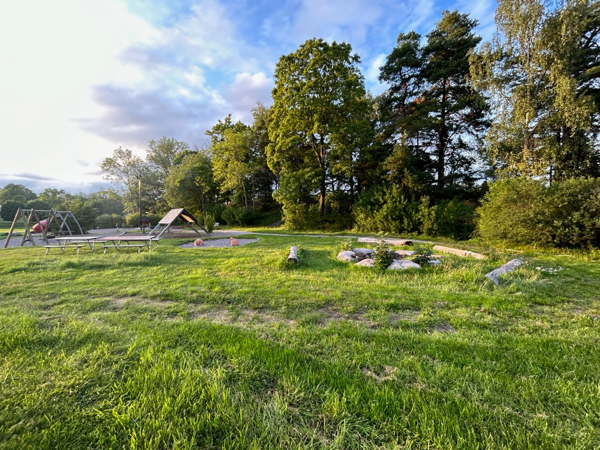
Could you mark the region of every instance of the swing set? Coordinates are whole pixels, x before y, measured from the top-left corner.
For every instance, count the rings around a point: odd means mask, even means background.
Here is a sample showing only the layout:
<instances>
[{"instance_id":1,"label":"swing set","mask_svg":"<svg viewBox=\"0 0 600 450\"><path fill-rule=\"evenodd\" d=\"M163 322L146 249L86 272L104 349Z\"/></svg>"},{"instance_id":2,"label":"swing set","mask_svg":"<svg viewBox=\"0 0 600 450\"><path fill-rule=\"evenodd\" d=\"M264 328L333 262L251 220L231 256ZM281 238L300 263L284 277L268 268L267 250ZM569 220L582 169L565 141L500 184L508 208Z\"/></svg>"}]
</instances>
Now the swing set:
<instances>
[{"instance_id":1,"label":"swing set","mask_svg":"<svg viewBox=\"0 0 600 450\"><path fill-rule=\"evenodd\" d=\"M73 231L67 222L67 219L72 219L79 230L81 236L84 234L82 229L76 218L71 211L41 210L19 208L16 213L9 232L4 244L3 248L7 248L14 231L16 224L21 220L24 225L24 232L20 246L24 246L26 242L30 242L32 246L36 246L32 230L33 224L38 224L41 231L41 237L48 246L48 231L52 222L55 221L59 224L57 235L66 236L66 235L73 236ZM41 223L45 221L45 225ZM43 217L45 219L39 220Z\"/></svg>"}]
</instances>

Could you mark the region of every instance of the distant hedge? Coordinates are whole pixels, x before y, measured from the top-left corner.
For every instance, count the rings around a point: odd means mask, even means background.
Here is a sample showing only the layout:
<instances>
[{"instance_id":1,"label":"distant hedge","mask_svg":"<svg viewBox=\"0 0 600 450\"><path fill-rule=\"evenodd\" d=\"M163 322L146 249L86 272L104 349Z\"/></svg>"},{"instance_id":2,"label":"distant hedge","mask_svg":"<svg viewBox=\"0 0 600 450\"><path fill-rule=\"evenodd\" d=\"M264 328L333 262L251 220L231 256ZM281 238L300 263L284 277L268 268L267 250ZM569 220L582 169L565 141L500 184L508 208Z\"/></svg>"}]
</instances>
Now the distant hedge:
<instances>
[{"instance_id":1,"label":"distant hedge","mask_svg":"<svg viewBox=\"0 0 600 450\"><path fill-rule=\"evenodd\" d=\"M477 231L482 238L494 241L503 241L509 243L564 247L600 246L600 179L577 178L555 183L548 187L543 181L523 179L510 179L498 181L492 184L478 212L479 217Z\"/></svg>"}]
</instances>

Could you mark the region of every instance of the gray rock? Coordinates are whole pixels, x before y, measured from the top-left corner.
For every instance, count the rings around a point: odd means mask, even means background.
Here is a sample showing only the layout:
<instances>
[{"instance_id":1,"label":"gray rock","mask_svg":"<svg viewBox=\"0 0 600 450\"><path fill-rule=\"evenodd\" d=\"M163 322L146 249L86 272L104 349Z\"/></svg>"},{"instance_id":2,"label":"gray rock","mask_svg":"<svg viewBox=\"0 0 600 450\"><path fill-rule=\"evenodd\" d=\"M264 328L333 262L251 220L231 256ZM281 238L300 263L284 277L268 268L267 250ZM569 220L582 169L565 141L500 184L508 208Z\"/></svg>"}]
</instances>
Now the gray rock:
<instances>
[{"instance_id":1,"label":"gray rock","mask_svg":"<svg viewBox=\"0 0 600 450\"><path fill-rule=\"evenodd\" d=\"M415 253L414 251L406 250L396 250L394 253L399 256L402 257L407 256L411 256Z\"/></svg>"},{"instance_id":2,"label":"gray rock","mask_svg":"<svg viewBox=\"0 0 600 450\"><path fill-rule=\"evenodd\" d=\"M337 259L341 261L345 261L354 262L356 259L356 253L352 251L342 251L337 255Z\"/></svg>"},{"instance_id":3,"label":"gray rock","mask_svg":"<svg viewBox=\"0 0 600 450\"><path fill-rule=\"evenodd\" d=\"M420 265L411 261L407 260L394 260L390 266L387 268L390 270L416 269L420 269L421 267Z\"/></svg>"},{"instance_id":4,"label":"gray rock","mask_svg":"<svg viewBox=\"0 0 600 450\"><path fill-rule=\"evenodd\" d=\"M365 248L354 248L353 250L356 254L363 255L371 255L373 252L373 250Z\"/></svg>"},{"instance_id":5,"label":"gray rock","mask_svg":"<svg viewBox=\"0 0 600 450\"><path fill-rule=\"evenodd\" d=\"M372 259L368 258L356 263L357 266L372 267L375 265L375 261Z\"/></svg>"},{"instance_id":6,"label":"gray rock","mask_svg":"<svg viewBox=\"0 0 600 450\"><path fill-rule=\"evenodd\" d=\"M442 264L442 261L438 259L431 259L427 262L431 265L438 265Z\"/></svg>"}]
</instances>

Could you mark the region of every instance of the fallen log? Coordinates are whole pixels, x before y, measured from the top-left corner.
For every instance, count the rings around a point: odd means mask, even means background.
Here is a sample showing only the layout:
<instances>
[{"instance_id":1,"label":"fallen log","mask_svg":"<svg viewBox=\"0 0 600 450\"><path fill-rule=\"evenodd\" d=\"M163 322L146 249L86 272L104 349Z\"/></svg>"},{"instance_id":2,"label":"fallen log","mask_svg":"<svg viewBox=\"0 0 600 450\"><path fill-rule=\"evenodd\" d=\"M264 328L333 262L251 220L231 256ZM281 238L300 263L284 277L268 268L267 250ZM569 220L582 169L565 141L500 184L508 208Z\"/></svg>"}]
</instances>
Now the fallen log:
<instances>
[{"instance_id":1,"label":"fallen log","mask_svg":"<svg viewBox=\"0 0 600 450\"><path fill-rule=\"evenodd\" d=\"M408 240L396 239L384 239L382 240L391 245L400 246L406 245L409 246L413 244L412 241ZM361 243L377 243L382 239L370 238L358 238L358 242Z\"/></svg>"},{"instance_id":2,"label":"fallen log","mask_svg":"<svg viewBox=\"0 0 600 450\"><path fill-rule=\"evenodd\" d=\"M287 259L288 262L291 262L298 263L298 248L295 246L291 246L290 249L289 255Z\"/></svg>"},{"instance_id":3,"label":"fallen log","mask_svg":"<svg viewBox=\"0 0 600 450\"><path fill-rule=\"evenodd\" d=\"M499 285L500 282L499 277L504 274L514 271L518 267L524 263L524 261L517 259L513 259L500 267L486 274L485 277L491 280L494 284Z\"/></svg>"},{"instance_id":4,"label":"fallen log","mask_svg":"<svg viewBox=\"0 0 600 450\"><path fill-rule=\"evenodd\" d=\"M437 245L436 244L433 248L434 251L438 251L444 253L453 254L458 256L467 257L472 257L476 259L486 259L486 256L478 253L473 252L466 250L458 249Z\"/></svg>"}]
</instances>

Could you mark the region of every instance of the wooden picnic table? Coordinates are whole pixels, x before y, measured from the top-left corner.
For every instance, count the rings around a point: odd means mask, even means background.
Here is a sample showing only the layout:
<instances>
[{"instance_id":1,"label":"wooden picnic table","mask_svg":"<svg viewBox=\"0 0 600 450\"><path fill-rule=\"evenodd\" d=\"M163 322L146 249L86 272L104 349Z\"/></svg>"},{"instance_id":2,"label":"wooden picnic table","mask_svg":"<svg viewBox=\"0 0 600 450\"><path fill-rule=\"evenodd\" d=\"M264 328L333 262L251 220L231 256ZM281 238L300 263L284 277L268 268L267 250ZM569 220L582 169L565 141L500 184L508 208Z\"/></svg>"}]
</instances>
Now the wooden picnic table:
<instances>
[{"instance_id":1,"label":"wooden picnic table","mask_svg":"<svg viewBox=\"0 0 600 450\"><path fill-rule=\"evenodd\" d=\"M95 242L104 243L103 248L105 254L108 248L115 248L118 252L122 248L137 248L139 253L145 246L149 251L158 247L158 240L155 236L125 235L119 235L117 236L103 236L97 239ZM152 247L153 243L157 244L153 247Z\"/></svg>"},{"instance_id":2,"label":"wooden picnic table","mask_svg":"<svg viewBox=\"0 0 600 450\"><path fill-rule=\"evenodd\" d=\"M55 237L56 245L47 245L43 247L46 248L46 256L51 248L60 248L63 253L66 248L77 248L77 255L82 247L89 246L91 251L95 250L94 249L95 243L100 236L86 235L75 235L71 236Z\"/></svg>"}]
</instances>

